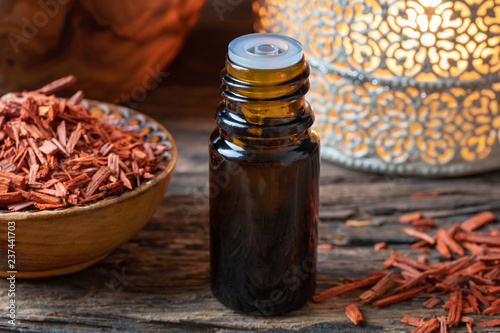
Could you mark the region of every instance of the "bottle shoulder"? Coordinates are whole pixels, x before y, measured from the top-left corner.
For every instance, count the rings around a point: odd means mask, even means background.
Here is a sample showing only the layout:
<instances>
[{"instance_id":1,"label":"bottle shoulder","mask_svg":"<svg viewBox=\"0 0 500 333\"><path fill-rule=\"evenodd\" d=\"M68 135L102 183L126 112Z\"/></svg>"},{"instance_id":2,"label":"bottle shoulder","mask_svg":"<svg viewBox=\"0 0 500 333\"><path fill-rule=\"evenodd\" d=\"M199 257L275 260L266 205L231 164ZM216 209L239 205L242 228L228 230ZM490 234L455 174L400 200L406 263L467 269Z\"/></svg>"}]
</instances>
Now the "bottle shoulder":
<instances>
[{"instance_id":1,"label":"bottle shoulder","mask_svg":"<svg viewBox=\"0 0 500 333\"><path fill-rule=\"evenodd\" d=\"M220 134L218 127L211 134L209 143L210 147L210 154L216 154L226 159L242 160L254 160L262 162L285 161L291 162L309 158L319 158L319 138L316 132L311 129L310 133L301 140L290 145L282 146L255 146L242 148L242 147L224 138Z\"/></svg>"}]
</instances>

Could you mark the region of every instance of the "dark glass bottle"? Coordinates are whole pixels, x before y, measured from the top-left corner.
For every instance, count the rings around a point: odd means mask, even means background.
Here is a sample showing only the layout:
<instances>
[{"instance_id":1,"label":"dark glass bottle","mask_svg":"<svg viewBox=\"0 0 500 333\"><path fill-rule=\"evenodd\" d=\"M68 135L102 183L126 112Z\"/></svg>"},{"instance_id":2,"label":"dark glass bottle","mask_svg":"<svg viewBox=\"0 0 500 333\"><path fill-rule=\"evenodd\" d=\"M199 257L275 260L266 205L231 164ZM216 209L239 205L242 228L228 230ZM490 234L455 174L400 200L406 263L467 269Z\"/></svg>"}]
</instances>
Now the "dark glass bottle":
<instances>
[{"instance_id":1,"label":"dark glass bottle","mask_svg":"<svg viewBox=\"0 0 500 333\"><path fill-rule=\"evenodd\" d=\"M312 297L315 289L319 164L319 140L316 132L310 128L314 120L313 112L304 97L309 88L309 66L303 57L301 44L288 37L272 34L253 34L241 37L231 42L225 68L222 73L222 101L216 113L217 127L210 137L210 225L211 287L216 298L226 306L248 314L269 315L284 313L300 306Z\"/></svg>"}]
</instances>

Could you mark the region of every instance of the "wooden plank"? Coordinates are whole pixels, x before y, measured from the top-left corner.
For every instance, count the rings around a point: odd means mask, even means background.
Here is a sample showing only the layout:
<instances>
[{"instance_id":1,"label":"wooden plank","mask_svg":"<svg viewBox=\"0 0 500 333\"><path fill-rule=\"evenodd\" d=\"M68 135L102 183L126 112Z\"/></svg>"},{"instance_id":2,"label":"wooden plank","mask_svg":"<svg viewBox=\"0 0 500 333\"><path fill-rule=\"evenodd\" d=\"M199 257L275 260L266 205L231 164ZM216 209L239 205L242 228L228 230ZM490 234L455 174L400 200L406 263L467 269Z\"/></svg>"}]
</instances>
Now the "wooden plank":
<instances>
[{"instance_id":1,"label":"wooden plank","mask_svg":"<svg viewBox=\"0 0 500 333\"><path fill-rule=\"evenodd\" d=\"M213 298L209 289L208 206L202 195L207 194L206 139L213 128L213 121L205 118L196 120L197 126L192 126L194 119L188 119L166 124L177 141L181 153L171 185L162 205L147 226L129 242L123 245L102 262L89 269L69 276L37 281L18 281L19 329L23 328L32 331L94 331L113 328L132 331L173 330L205 331L209 330L234 331L250 331L282 328L322 332L408 331L409 327L399 321L404 313L420 316L444 315L445 311L439 307L429 310L421 307L426 298L420 295L417 299L381 309L359 306L367 322L356 328L344 315L345 306L357 298L362 291L355 291L320 304L309 303L304 307L286 315L274 318L249 317L234 312L224 307ZM490 205L498 215L496 182L487 187L492 174L460 179L441 180L435 185L433 180L419 180L419 186L438 191L445 185L452 194L436 198L441 204L425 199L410 199L414 189L411 180L398 180L393 185L395 194L388 198L380 195L386 183L384 176L362 174L340 168L323 161L322 167L326 175L321 178L322 205L319 212L352 209L352 218L373 220L382 217L385 222L364 227L345 227L344 215L320 222L320 243L334 243L333 250L319 250L317 289L322 290L337 284L344 277L364 277L367 271L380 269L391 248L416 258L421 251L407 249L412 238L401 233L401 225L396 221L399 214L418 208L425 212L448 211L449 215L435 220L438 225L446 227L457 221L463 221L474 212L463 213L462 209L472 206ZM373 251L372 244L381 241L388 241L389 249ZM391 208L380 215L369 215L377 207ZM439 255L432 250L429 260L438 260ZM192 213L186 219L181 209L187 209ZM1 293L0 302L7 302L6 293ZM0 290L5 290L7 283L1 280ZM0 328L9 328L5 321L1 321ZM329 179L340 179L345 180L329 183ZM478 332L489 332L485 328Z\"/></svg>"}]
</instances>

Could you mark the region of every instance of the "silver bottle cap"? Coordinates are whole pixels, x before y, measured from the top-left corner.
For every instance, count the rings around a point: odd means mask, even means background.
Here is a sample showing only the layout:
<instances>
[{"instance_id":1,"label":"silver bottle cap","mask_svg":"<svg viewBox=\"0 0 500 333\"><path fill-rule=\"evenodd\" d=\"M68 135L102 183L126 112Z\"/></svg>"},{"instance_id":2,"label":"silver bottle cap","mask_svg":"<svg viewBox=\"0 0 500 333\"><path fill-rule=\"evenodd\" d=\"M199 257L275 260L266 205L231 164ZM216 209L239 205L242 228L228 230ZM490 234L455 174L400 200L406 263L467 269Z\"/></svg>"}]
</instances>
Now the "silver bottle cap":
<instances>
[{"instance_id":1,"label":"silver bottle cap","mask_svg":"<svg viewBox=\"0 0 500 333\"><path fill-rule=\"evenodd\" d=\"M303 48L301 43L290 37L272 33L255 33L239 37L230 42L228 48L228 56L230 61L241 66L254 69L276 69L285 68L296 64L303 58Z\"/></svg>"}]
</instances>

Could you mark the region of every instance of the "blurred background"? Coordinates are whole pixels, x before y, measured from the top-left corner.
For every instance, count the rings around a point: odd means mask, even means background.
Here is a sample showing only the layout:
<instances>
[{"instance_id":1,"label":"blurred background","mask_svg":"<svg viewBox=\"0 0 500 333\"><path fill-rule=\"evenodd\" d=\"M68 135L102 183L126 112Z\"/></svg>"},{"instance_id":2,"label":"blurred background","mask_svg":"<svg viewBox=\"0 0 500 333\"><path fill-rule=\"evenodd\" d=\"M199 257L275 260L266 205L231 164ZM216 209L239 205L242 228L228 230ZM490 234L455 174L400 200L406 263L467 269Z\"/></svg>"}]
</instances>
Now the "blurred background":
<instances>
[{"instance_id":1,"label":"blurred background","mask_svg":"<svg viewBox=\"0 0 500 333\"><path fill-rule=\"evenodd\" d=\"M36 89L53 80L71 74L78 77L78 84L59 95L68 95L81 88L88 98L120 104L148 114L161 121L167 119L178 121L180 117L212 117L219 102L220 71L223 66L228 43L236 37L256 31L285 34L297 39L304 45L304 53L311 67L311 88L307 96L316 114L315 128L321 136L323 158L349 168L366 171L407 176L445 177L466 175L497 169L500 150L500 0L254 0L105 0L1 0L0 8L0 94L14 91Z\"/></svg>"},{"instance_id":2,"label":"blurred background","mask_svg":"<svg viewBox=\"0 0 500 333\"><path fill-rule=\"evenodd\" d=\"M77 85L60 94L68 95L81 88L87 98L117 103L133 108L157 118L164 118L214 113L219 100L220 72L223 66L228 43L234 38L253 31L253 15L250 0L160 0L136 1L130 0L84 1L62 0L1 0L0 7L0 95L12 91L37 89L46 83L71 73L78 77Z\"/></svg>"}]
</instances>

